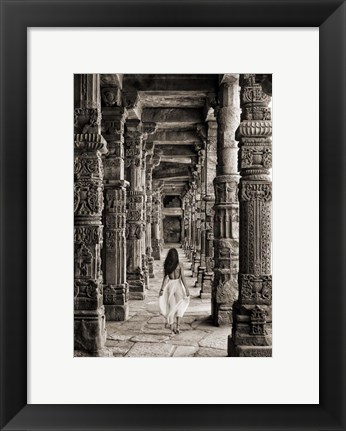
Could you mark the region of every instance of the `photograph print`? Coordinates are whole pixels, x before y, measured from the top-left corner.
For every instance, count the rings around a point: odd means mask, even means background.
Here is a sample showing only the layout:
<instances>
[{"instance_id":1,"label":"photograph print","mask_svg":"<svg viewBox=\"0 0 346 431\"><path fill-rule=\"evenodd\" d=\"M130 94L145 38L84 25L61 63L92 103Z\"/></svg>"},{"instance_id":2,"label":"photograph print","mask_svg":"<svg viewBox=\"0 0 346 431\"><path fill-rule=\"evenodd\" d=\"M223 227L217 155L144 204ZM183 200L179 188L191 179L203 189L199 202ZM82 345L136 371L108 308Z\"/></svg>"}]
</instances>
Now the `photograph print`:
<instances>
[{"instance_id":1,"label":"photograph print","mask_svg":"<svg viewBox=\"0 0 346 431\"><path fill-rule=\"evenodd\" d=\"M123 357L272 357L272 269L271 265L272 231L272 124L271 116L272 74L116 74L74 74L74 356Z\"/></svg>"}]
</instances>

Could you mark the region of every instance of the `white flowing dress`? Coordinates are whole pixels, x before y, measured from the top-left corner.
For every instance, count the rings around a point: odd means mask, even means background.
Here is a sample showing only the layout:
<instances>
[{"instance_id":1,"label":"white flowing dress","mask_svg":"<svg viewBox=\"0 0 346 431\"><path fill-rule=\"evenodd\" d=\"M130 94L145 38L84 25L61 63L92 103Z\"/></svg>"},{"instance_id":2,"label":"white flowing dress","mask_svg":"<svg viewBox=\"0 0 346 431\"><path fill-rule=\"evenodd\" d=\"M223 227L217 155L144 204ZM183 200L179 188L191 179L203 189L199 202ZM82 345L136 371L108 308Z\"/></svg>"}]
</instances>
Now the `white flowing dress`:
<instances>
[{"instance_id":1,"label":"white flowing dress","mask_svg":"<svg viewBox=\"0 0 346 431\"><path fill-rule=\"evenodd\" d=\"M159 306L161 314L166 317L168 324L173 324L177 316L182 318L185 312L188 307L190 301L190 297L187 294L183 283L181 279L181 273L178 279L171 279L167 276L165 277L162 289L163 289L163 294L159 298Z\"/></svg>"}]
</instances>

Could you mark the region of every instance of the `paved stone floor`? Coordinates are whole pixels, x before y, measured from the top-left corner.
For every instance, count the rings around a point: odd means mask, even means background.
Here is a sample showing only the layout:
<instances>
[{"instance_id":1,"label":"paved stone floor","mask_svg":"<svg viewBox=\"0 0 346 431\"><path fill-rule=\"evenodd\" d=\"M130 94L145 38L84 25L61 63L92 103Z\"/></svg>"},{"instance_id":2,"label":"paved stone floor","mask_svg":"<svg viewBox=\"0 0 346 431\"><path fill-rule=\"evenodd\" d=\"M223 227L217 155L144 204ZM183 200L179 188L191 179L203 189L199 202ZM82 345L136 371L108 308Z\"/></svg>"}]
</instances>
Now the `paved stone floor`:
<instances>
[{"instance_id":1,"label":"paved stone floor","mask_svg":"<svg viewBox=\"0 0 346 431\"><path fill-rule=\"evenodd\" d=\"M210 318L211 310L210 299L202 299L198 297L200 289L194 287L196 279L192 277L191 264L187 259L180 245L165 245L160 261L154 261L154 270L155 278L150 279L150 287L147 291L145 301L130 300L130 318L125 322L107 322L107 339L106 346L101 356L152 357L227 357L227 340L232 328L219 328L212 325ZM179 335L171 333L169 329L165 327L165 318L159 314L158 300L163 274L163 263L169 247L174 246L179 250L179 257L185 268L185 275L190 292L191 298L189 306L181 322Z\"/></svg>"}]
</instances>

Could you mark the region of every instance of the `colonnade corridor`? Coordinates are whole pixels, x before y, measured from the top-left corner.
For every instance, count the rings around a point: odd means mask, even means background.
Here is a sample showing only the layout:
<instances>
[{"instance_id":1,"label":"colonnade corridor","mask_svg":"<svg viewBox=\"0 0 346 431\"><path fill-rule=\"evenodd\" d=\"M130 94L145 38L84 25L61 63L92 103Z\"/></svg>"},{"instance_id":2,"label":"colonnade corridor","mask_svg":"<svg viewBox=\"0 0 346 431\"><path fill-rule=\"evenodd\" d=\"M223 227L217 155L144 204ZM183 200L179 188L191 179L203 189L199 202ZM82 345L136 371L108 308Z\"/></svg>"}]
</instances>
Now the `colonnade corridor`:
<instances>
[{"instance_id":1,"label":"colonnade corridor","mask_svg":"<svg viewBox=\"0 0 346 431\"><path fill-rule=\"evenodd\" d=\"M74 347L76 356L201 356L272 357L272 284L271 265L272 219L272 157L271 74L75 74L74 81ZM186 270L192 297L178 334L171 334L159 312L159 292L162 281L162 268L169 246L174 243Z\"/></svg>"},{"instance_id":2,"label":"colonnade corridor","mask_svg":"<svg viewBox=\"0 0 346 431\"><path fill-rule=\"evenodd\" d=\"M151 278L149 287L146 291L146 296L144 300L130 300L129 307L129 319L124 322L106 322L107 338L104 350L102 356L151 357L227 357L227 338L231 331L231 327L214 327L211 320L211 300L199 298L200 288L195 288L196 277L192 277L191 264L186 257L180 244L165 244L161 256L161 260L154 260L154 274L155 278ZM180 262L184 265L186 279L191 297L189 306L182 320L180 327L180 334L172 334L170 330L165 327L165 318L159 314L158 300L163 276L163 264L169 247L174 247L178 250Z\"/></svg>"}]
</instances>

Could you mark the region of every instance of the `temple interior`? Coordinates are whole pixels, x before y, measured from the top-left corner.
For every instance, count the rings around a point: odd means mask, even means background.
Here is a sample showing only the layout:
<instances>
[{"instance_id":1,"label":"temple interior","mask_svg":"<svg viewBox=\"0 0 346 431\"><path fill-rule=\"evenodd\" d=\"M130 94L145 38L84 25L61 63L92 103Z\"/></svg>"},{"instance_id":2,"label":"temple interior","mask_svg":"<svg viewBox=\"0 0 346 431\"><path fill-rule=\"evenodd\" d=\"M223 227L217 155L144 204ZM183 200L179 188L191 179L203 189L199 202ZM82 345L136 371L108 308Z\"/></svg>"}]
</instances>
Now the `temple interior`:
<instances>
[{"instance_id":1,"label":"temple interior","mask_svg":"<svg viewBox=\"0 0 346 431\"><path fill-rule=\"evenodd\" d=\"M147 74L80 74L74 76L74 340L75 356L178 357L259 357L272 355L272 282L271 267L272 169L271 75L267 74ZM159 310L158 299L163 277L163 263L168 250L173 247L177 249L191 295L190 305L182 319L180 334L172 334Z\"/></svg>"}]
</instances>

